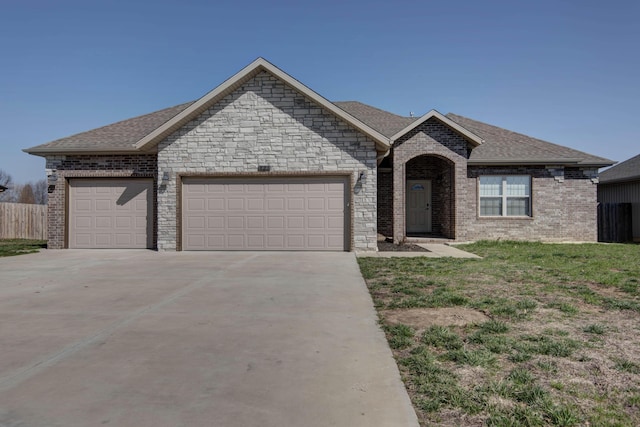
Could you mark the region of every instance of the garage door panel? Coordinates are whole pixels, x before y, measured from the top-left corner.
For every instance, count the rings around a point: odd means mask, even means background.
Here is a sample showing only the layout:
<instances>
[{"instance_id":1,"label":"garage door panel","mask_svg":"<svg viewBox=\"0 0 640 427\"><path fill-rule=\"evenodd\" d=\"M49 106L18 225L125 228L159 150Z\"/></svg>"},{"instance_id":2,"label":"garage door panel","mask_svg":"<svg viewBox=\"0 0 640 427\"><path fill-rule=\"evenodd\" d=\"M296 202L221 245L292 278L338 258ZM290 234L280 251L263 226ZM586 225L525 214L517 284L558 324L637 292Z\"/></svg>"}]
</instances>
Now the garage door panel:
<instances>
[{"instance_id":1,"label":"garage door panel","mask_svg":"<svg viewBox=\"0 0 640 427\"><path fill-rule=\"evenodd\" d=\"M109 217L99 216L101 217L95 217L94 226L98 229L104 229L104 228L108 229L112 228L112 219L113 218Z\"/></svg>"},{"instance_id":2,"label":"garage door panel","mask_svg":"<svg viewBox=\"0 0 640 427\"><path fill-rule=\"evenodd\" d=\"M245 238L244 234L228 234L227 237L227 244L230 250L231 249L244 249L245 247Z\"/></svg>"},{"instance_id":3,"label":"garage door panel","mask_svg":"<svg viewBox=\"0 0 640 427\"><path fill-rule=\"evenodd\" d=\"M305 206L305 199L302 197L292 197L287 199L287 207L289 211L303 211Z\"/></svg>"},{"instance_id":4,"label":"garage door panel","mask_svg":"<svg viewBox=\"0 0 640 427\"><path fill-rule=\"evenodd\" d=\"M247 200L247 210L253 211L257 211L261 212L264 211L264 199L262 198L251 198Z\"/></svg>"},{"instance_id":5,"label":"garage door panel","mask_svg":"<svg viewBox=\"0 0 640 427\"><path fill-rule=\"evenodd\" d=\"M92 210L92 204L91 200L87 200L81 199L83 200L75 200L75 201L73 205L75 211L79 212L83 211L88 212Z\"/></svg>"},{"instance_id":6,"label":"garage door panel","mask_svg":"<svg viewBox=\"0 0 640 427\"><path fill-rule=\"evenodd\" d=\"M324 229L325 227L325 218L320 216L311 216L308 218L308 222L307 227L310 229Z\"/></svg>"},{"instance_id":7,"label":"garage door panel","mask_svg":"<svg viewBox=\"0 0 640 427\"><path fill-rule=\"evenodd\" d=\"M79 216L74 218L74 225L76 229L87 228L93 227L92 226L92 222L93 224L91 217L83 216Z\"/></svg>"},{"instance_id":8,"label":"garage door panel","mask_svg":"<svg viewBox=\"0 0 640 427\"><path fill-rule=\"evenodd\" d=\"M265 236L261 234L257 235L255 234L251 234L247 236L247 242L248 246L253 248L260 249L264 249L265 247Z\"/></svg>"},{"instance_id":9,"label":"garage door panel","mask_svg":"<svg viewBox=\"0 0 640 427\"><path fill-rule=\"evenodd\" d=\"M152 210L153 182L149 179L71 179L69 183L69 204L71 208L69 214L69 248L147 248L152 247L152 230L153 225L151 217Z\"/></svg>"},{"instance_id":10,"label":"garage door panel","mask_svg":"<svg viewBox=\"0 0 640 427\"><path fill-rule=\"evenodd\" d=\"M315 210L324 211L325 209L325 199L323 198L311 197L307 199L307 209L310 210Z\"/></svg>"},{"instance_id":11,"label":"garage door panel","mask_svg":"<svg viewBox=\"0 0 640 427\"><path fill-rule=\"evenodd\" d=\"M214 234L212 235L208 235L206 240L208 245L204 246L204 235L203 237L201 246L206 249L212 249L210 248L219 249L224 249L225 245L225 234Z\"/></svg>"},{"instance_id":12,"label":"garage door panel","mask_svg":"<svg viewBox=\"0 0 640 427\"><path fill-rule=\"evenodd\" d=\"M285 199L283 198L278 197L278 198L271 197L266 200L267 210L270 211L283 211L285 208Z\"/></svg>"},{"instance_id":13,"label":"garage door panel","mask_svg":"<svg viewBox=\"0 0 640 427\"><path fill-rule=\"evenodd\" d=\"M219 198L215 197L217 198L208 199L206 205L209 211L213 210L224 211L225 209L225 199L223 198Z\"/></svg>"},{"instance_id":14,"label":"garage door panel","mask_svg":"<svg viewBox=\"0 0 640 427\"><path fill-rule=\"evenodd\" d=\"M96 244L104 247L105 246L111 246L111 242L112 234L95 233L95 242Z\"/></svg>"},{"instance_id":15,"label":"garage door panel","mask_svg":"<svg viewBox=\"0 0 640 427\"><path fill-rule=\"evenodd\" d=\"M115 220L115 225L116 229L129 229L134 228L135 230L135 224L133 224L132 218L128 217L116 217Z\"/></svg>"},{"instance_id":16,"label":"garage door panel","mask_svg":"<svg viewBox=\"0 0 640 427\"><path fill-rule=\"evenodd\" d=\"M287 227L291 229L300 229L304 228L304 216L289 216L287 219Z\"/></svg>"},{"instance_id":17,"label":"garage door panel","mask_svg":"<svg viewBox=\"0 0 640 427\"><path fill-rule=\"evenodd\" d=\"M236 198L229 198L231 199L227 199L227 210L232 211L244 211L245 201L244 199Z\"/></svg>"},{"instance_id":18,"label":"garage door panel","mask_svg":"<svg viewBox=\"0 0 640 427\"><path fill-rule=\"evenodd\" d=\"M135 241L135 235L127 234L116 234L115 237L116 245L132 245Z\"/></svg>"},{"instance_id":19,"label":"garage door panel","mask_svg":"<svg viewBox=\"0 0 640 427\"><path fill-rule=\"evenodd\" d=\"M261 216L259 217L247 217L247 228L250 229L259 229L261 230L265 228L265 218Z\"/></svg>"},{"instance_id":20,"label":"garage door panel","mask_svg":"<svg viewBox=\"0 0 640 427\"><path fill-rule=\"evenodd\" d=\"M206 220L207 225L209 229L222 229L226 226L225 225L224 217L220 216L213 216L211 217L207 217Z\"/></svg>"},{"instance_id":21,"label":"garage door panel","mask_svg":"<svg viewBox=\"0 0 640 427\"><path fill-rule=\"evenodd\" d=\"M343 217L330 216L328 217L327 218L327 228L334 231L339 232L343 227Z\"/></svg>"},{"instance_id":22,"label":"garage door panel","mask_svg":"<svg viewBox=\"0 0 640 427\"><path fill-rule=\"evenodd\" d=\"M245 228L245 224L244 217L240 216L230 216L227 220L227 228L232 229L243 229Z\"/></svg>"},{"instance_id":23,"label":"garage door panel","mask_svg":"<svg viewBox=\"0 0 640 427\"><path fill-rule=\"evenodd\" d=\"M346 250L346 204L345 193L347 186L345 177L273 177L250 178L196 178L184 177L183 182L183 250ZM202 235L202 239L196 239L193 235ZM193 204L194 199L204 201ZM204 206L206 211L198 210ZM192 187L199 190L192 192Z\"/></svg>"},{"instance_id":24,"label":"garage door panel","mask_svg":"<svg viewBox=\"0 0 640 427\"><path fill-rule=\"evenodd\" d=\"M312 248L317 249L325 247L326 243L324 235L308 235L307 239L307 243L308 247Z\"/></svg>"},{"instance_id":25,"label":"garage door panel","mask_svg":"<svg viewBox=\"0 0 640 427\"><path fill-rule=\"evenodd\" d=\"M199 248L203 248L206 247L205 242L205 236L203 235L195 235L191 234L187 236L186 237L186 241L185 243L193 247Z\"/></svg>"},{"instance_id":26,"label":"garage door panel","mask_svg":"<svg viewBox=\"0 0 640 427\"><path fill-rule=\"evenodd\" d=\"M281 230L285 228L285 216L268 216L267 219L267 227L268 231L270 231Z\"/></svg>"},{"instance_id":27,"label":"garage door panel","mask_svg":"<svg viewBox=\"0 0 640 427\"><path fill-rule=\"evenodd\" d=\"M341 209L344 204L344 203L343 199L335 197L328 197L327 200L328 211L336 211Z\"/></svg>"}]
</instances>

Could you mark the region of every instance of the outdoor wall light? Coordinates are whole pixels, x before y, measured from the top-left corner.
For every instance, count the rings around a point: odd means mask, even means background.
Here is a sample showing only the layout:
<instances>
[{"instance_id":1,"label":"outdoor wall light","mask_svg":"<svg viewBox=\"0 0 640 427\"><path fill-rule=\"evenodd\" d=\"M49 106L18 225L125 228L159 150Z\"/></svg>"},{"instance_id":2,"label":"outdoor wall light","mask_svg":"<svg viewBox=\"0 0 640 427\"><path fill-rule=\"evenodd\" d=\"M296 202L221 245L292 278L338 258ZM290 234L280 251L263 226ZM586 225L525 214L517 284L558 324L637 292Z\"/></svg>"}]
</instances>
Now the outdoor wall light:
<instances>
[{"instance_id":1,"label":"outdoor wall light","mask_svg":"<svg viewBox=\"0 0 640 427\"><path fill-rule=\"evenodd\" d=\"M359 174L358 178L358 182L361 183L363 183L366 179L366 171L361 171Z\"/></svg>"},{"instance_id":2,"label":"outdoor wall light","mask_svg":"<svg viewBox=\"0 0 640 427\"><path fill-rule=\"evenodd\" d=\"M164 171L161 178L161 182L165 184L169 181L170 177L169 172L165 171L165 173Z\"/></svg>"}]
</instances>

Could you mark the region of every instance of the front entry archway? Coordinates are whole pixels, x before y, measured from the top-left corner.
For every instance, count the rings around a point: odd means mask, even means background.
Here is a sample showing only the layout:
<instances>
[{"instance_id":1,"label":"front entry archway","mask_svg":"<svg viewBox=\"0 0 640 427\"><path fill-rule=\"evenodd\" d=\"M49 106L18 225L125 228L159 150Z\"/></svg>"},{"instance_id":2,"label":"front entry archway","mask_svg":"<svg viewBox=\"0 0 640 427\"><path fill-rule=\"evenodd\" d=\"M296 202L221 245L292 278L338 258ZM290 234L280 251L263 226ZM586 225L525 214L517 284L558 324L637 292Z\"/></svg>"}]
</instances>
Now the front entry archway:
<instances>
[{"instance_id":1,"label":"front entry archway","mask_svg":"<svg viewBox=\"0 0 640 427\"><path fill-rule=\"evenodd\" d=\"M409 160L405 165L405 235L418 237L426 235L454 238L455 198L455 176L453 164L450 160L436 155L420 155Z\"/></svg>"}]
</instances>

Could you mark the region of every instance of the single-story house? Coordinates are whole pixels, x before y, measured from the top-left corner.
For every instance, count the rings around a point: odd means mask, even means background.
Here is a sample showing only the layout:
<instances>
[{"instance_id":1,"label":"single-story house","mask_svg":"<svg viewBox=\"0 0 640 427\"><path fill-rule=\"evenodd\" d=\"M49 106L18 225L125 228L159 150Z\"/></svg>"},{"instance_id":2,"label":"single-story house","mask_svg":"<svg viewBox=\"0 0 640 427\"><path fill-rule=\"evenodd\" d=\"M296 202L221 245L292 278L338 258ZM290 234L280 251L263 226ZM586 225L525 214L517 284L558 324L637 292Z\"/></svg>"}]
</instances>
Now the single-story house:
<instances>
[{"instance_id":1,"label":"single-story house","mask_svg":"<svg viewBox=\"0 0 640 427\"><path fill-rule=\"evenodd\" d=\"M631 209L632 235L634 241L640 241L640 154L603 171L600 175L600 181L598 187L598 202L603 203L631 203Z\"/></svg>"},{"instance_id":2,"label":"single-story house","mask_svg":"<svg viewBox=\"0 0 640 427\"><path fill-rule=\"evenodd\" d=\"M599 167L611 165L612 161L462 117L432 110L420 117L403 117L357 102L331 102L261 57L197 100L30 148L25 152L45 157L49 185L49 248L156 248L160 250L376 250L378 233L403 243L408 237L438 236L459 241L483 239L559 240L596 241L596 187Z\"/></svg>"}]
</instances>

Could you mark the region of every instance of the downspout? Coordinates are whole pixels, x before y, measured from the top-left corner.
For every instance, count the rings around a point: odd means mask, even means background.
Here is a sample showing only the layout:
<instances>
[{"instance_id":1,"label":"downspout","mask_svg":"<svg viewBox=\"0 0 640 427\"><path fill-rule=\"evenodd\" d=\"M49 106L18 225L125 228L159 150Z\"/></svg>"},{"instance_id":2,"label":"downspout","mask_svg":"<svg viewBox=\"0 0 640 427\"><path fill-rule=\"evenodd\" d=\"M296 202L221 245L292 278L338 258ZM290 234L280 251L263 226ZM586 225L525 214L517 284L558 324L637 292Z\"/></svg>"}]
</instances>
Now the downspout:
<instances>
[{"instance_id":1,"label":"downspout","mask_svg":"<svg viewBox=\"0 0 640 427\"><path fill-rule=\"evenodd\" d=\"M390 152L390 147L387 151L382 154L380 154L376 157L377 165L378 166L379 166L384 158L388 156Z\"/></svg>"}]
</instances>

